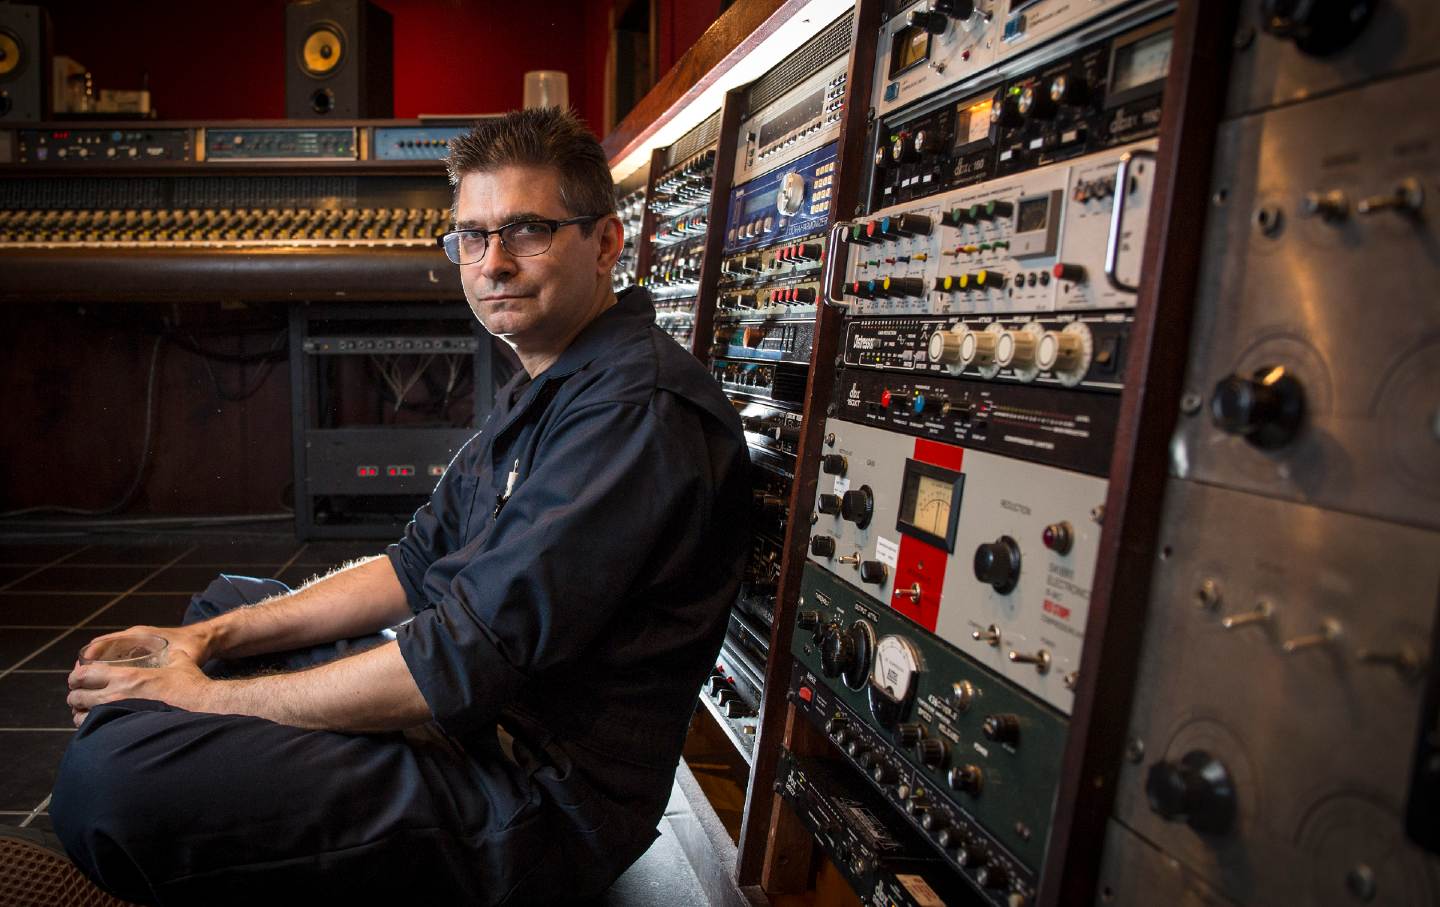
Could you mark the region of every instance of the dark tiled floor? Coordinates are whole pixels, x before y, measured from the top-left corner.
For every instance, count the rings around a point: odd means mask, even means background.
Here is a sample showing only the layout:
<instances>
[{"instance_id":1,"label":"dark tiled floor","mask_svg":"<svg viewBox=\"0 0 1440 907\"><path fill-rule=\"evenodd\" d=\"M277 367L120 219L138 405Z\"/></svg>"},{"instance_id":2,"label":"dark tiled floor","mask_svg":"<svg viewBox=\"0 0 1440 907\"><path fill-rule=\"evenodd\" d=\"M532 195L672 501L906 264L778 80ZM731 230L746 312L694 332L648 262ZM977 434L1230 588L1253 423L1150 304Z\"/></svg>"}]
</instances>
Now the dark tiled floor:
<instances>
[{"instance_id":1,"label":"dark tiled floor","mask_svg":"<svg viewBox=\"0 0 1440 907\"><path fill-rule=\"evenodd\" d=\"M328 542L305 544L279 535L256 537L129 541L110 543L0 542L0 767L0 823L49 827L48 798L61 756L73 731L65 701L66 677L81 646L96 634L140 624L177 625L192 594L203 589L220 572L285 579L293 585L353 558L381 553L384 542Z\"/></svg>"}]
</instances>

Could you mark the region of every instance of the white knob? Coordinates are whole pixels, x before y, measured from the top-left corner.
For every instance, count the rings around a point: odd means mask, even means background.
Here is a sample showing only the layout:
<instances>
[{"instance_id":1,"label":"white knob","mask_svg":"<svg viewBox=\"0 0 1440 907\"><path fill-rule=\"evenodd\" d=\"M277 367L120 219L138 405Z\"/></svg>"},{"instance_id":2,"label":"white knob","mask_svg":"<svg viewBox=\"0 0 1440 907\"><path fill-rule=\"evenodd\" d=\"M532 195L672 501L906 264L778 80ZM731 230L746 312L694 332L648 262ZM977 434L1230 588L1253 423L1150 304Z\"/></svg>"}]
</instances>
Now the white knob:
<instances>
[{"instance_id":1,"label":"white knob","mask_svg":"<svg viewBox=\"0 0 1440 907\"><path fill-rule=\"evenodd\" d=\"M929 341L928 351L930 360L937 363L954 364L960 360L962 352L962 336L954 331L942 330L934 332Z\"/></svg>"},{"instance_id":2,"label":"white knob","mask_svg":"<svg viewBox=\"0 0 1440 907\"><path fill-rule=\"evenodd\" d=\"M1082 343L1078 336L1057 331L1047 331L1041 337L1037 347L1035 359L1036 363L1042 370L1068 372L1074 370L1080 363L1082 356Z\"/></svg>"},{"instance_id":3,"label":"white knob","mask_svg":"<svg viewBox=\"0 0 1440 907\"><path fill-rule=\"evenodd\" d=\"M1035 335L1029 332L1020 330L1007 330L1000 334L996 349L995 360L1002 367L1024 368L1034 364L1037 344Z\"/></svg>"},{"instance_id":4,"label":"white knob","mask_svg":"<svg viewBox=\"0 0 1440 907\"><path fill-rule=\"evenodd\" d=\"M961 364L967 367L987 367L995 361L998 335L990 332L976 332L967 330L961 339L960 360Z\"/></svg>"}]
</instances>

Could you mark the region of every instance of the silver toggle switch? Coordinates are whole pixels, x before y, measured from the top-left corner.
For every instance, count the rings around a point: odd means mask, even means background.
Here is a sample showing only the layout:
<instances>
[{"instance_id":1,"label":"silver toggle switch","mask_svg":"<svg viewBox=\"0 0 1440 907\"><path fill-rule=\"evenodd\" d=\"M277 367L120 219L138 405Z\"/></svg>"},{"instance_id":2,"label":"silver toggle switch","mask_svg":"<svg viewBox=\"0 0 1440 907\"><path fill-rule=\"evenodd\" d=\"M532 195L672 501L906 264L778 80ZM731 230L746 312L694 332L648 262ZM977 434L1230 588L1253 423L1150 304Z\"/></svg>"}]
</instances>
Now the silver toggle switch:
<instances>
[{"instance_id":1,"label":"silver toggle switch","mask_svg":"<svg viewBox=\"0 0 1440 907\"><path fill-rule=\"evenodd\" d=\"M1332 619L1323 620L1319 632L1298 637L1285 641L1281 647L1283 653L1289 654L1316 647L1329 645L1337 639L1341 632L1340 624Z\"/></svg>"},{"instance_id":2,"label":"silver toggle switch","mask_svg":"<svg viewBox=\"0 0 1440 907\"><path fill-rule=\"evenodd\" d=\"M1226 616L1221 622L1222 628L1229 630L1270 621L1273 615L1273 605L1267 600L1261 600L1251 612Z\"/></svg>"},{"instance_id":3,"label":"silver toggle switch","mask_svg":"<svg viewBox=\"0 0 1440 907\"><path fill-rule=\"evenodd\" d=\"M982 631L978 630L972 632L972 638L976 641L983 642L993 647L998 647L1001 637L1000 632L996 626L992 624Z\"/></svg>"},{"instance_id":4,"label":"silver toggle switch","mask_svg":"<svg viewBox=\"0 0 1440 907\"><path fill-rule=\"evenodd\" d=\"M1044 674L1049 671L1051 663L1051 657L1047 650L1041 649L1032 655L1012 650L1008 654L1009 661L1018 664L1033 664L1038 674Z\"/></svg>"}]
</instances>

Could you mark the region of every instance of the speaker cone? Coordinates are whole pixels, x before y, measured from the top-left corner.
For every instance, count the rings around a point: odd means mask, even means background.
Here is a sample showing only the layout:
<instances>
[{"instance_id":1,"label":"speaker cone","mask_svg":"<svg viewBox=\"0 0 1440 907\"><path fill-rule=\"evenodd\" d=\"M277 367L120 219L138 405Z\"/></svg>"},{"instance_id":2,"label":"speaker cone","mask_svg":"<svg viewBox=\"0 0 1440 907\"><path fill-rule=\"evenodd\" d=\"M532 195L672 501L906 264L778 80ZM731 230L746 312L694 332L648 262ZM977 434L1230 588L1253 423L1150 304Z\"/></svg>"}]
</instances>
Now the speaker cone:
<instances>
[{"instance_id":1,"label":"speaker cone","mask_svg":"<svg viewBox=\"0 0 1440 907\"><path fill-rule=\"evenodd\" d=\"M19 42L13 35L6 31L0 29L0 78L4 78L19 69L22 61L22 51Z\"/></svg>"},{"instance_id":2,"label":"speaker cone","mask_svg":"<svg viewBox=\"0 0 1440 907\"><path fill-rule=\"evenodd\" d=\"M336 26L327 23L316 26L307 36L301 48L301 66L307 74L316 77L328 76L338 67L344 57L345 50L342 35Z\"/></svg>"}]
</instances>

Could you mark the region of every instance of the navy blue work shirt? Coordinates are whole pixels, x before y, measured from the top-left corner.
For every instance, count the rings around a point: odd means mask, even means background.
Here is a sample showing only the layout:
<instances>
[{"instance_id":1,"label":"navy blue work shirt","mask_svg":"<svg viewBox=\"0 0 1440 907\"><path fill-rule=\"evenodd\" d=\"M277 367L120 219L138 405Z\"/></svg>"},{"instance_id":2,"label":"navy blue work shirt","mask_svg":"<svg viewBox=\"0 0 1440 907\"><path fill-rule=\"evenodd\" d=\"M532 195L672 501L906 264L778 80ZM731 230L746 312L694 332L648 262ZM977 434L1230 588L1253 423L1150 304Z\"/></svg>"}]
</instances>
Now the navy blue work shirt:
<instances>
[{"instance_id":1,"label":"navy blue work shirt","mask_svg":"<svg viewBox=\"0 0 1440 907\"><path fill-rule=\"evenodd\" d=\"M699 689L718 652L748 550L749 460L737 414L703 366L656 326L648 292L631 288L580 333L553 365L532 381L522 370L499 393L495 409L480 432L463 446L399 542L386 549L416 616L397 630L400 650L438 725L472 755L494 751L498 722L528 746L570 760L588 784L653 830L664 808Z\"/></svg>"}]
</instances>

